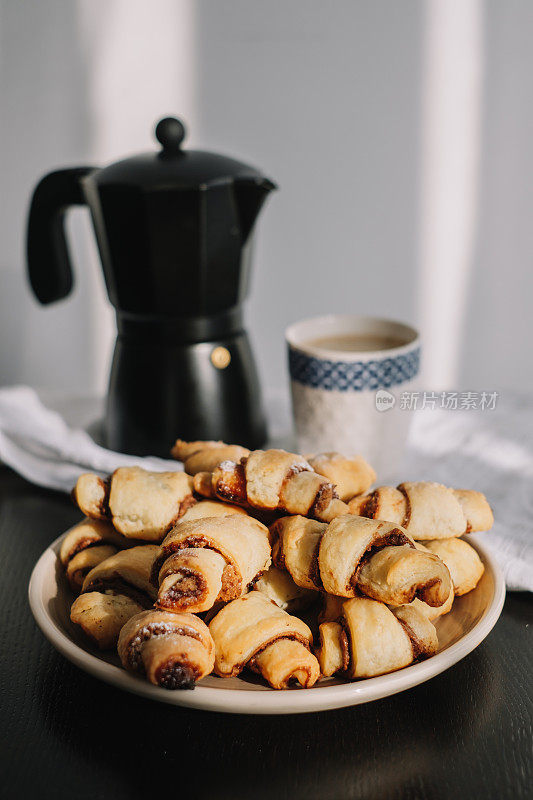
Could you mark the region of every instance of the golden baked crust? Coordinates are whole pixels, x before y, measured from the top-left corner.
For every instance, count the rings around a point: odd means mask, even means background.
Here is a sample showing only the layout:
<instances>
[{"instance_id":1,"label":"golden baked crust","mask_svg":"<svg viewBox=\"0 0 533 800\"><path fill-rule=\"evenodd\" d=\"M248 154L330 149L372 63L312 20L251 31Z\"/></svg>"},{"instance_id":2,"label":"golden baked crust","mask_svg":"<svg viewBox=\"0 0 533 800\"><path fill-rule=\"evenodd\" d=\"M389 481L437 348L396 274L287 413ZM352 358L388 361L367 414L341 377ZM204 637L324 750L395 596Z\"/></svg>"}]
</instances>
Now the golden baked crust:
<instances>
[{"instance_id":1,"label":"golden baked crust","mask_svg":"<svg viewBox=\"0 0 533 800\"><path fill-rule=\"evenodd\" d=\"M179 518L183 502L192 496L192 479L183 472L149 472L137 467L117 469L112 477L109 499L109 508L114 527L126 536L138 538L149 541L160 541L169 529Z\"/></svg>"},{"instance_id":2,"label":"golden baked crust","mask_svg":"<svg viewBox=\"0 0 533 800\"><path fill-rule=\"evenodd\" d=\"M321 538L327 528L327 524L296 515L282 518L275 522L270 528L273 545L273 559L276 566L287 570L297 585L306 589L319 590L323 588L318 564L318 555Z\"/></svg>"},{"instance_id":3,"label":"golden baked crust","mask_svg":"<svg viewBox=\"0 0 533 800\"><path fill-rule=\"evenodd\" d=\"M236 445L229 445L219 441L204 441L186 442L178 439L171 451L171 455L184 463L185 472L193 476L200 472L211 472L223 461L227 460L238 461L249 454L249 449Z\"/></svg>"},{"instance_id":4,"label":"golden baked crust","mask_svg":"<svg viewBox=\"0 0 533 800\"><path fill-rule=\"evenodd\" d=\"M353 498L348 505L351 513L373 519L383 519L403 526L414 539L423 541L461 536L464 532L487 530L493 525L493 515L485 496L479 492L468 490L455 490L438 483L424 481L420 482L404 482L395 489L391 487L379 487L371 493Z\"/></svg>"},{"instance_id":5,"label":"golden baked crust","mask_svg":"<svg viewBox=\"0 0 533 800\"><path fill-rule=\"evenodd\" d=\"M90 570L125 546L131 546L130 542L113 528L109 521L86 518L69 530L63 540L59 554L60 561L65 569L68 582L73 592L79 593L86 575Z\"/></svg>"},{"instance_id":6,"label":"golden baked crust","mask_svg":"<svg viewBox=\"0 0 533 800\"><path fill-rule=\"evenodd\" d=\"M321 674L325 677L330 677L335 674L347 672L350 662L350 656L347 638L344 629L340 623L336 621L325 621L319 625L319 642L315 652L319 663Z\"/></svg>"},{"instance_id":7,"label":"golden baked crust","mask_svg":"<svg viewBox=\"0 0 533 800\"><path fill-rule=\"evenodd\" d=\"M372 598L390 604L408 603L417 596L432 606L443 605L450 592L451 581L448 570L439 559L431 558L431 554L416 549L413 541L404 529L394 524L355 516L343 516L330 523L321 540L319 552L319 567L324 590L330 594L353 598L359 591Z\"/></svg>"},{"instance_id":8,"label":"golden baked crust","mask_svg":"<svg viewBox=\"0 0 533 800\"><path fill-rule=\"evenodd\" d=\"M191 521L208 517L212 517L238 515L248 516L246 510L242 507L219 501L207 500L203 500L196 503L187 510L180 518L179 522Z\"/></svg>"},{"instance_id":9,"label":"golden baked crust","mask_svg":"<svg viewBox=\"0 0 533 800\"><path fill-rule=\"evenodd\" d=\"M158 609L170 611L188 611L192 613L199 613L211 609L223 593L224 573L227 563L224 557L217 552L206 547L181 549L169 556L162 565L158 578L159 584L158 596L155 605ZM236 584L232 582L232 590ZM224 588L228 588L227 583Z\"/></svg>"},{"instance_id":10,"label":"golden baked crust","mask_svg":"<svg viewBox=\"0 0 533 800\"><path fill-rule=\"evenodd\" d=\"M409 546L398 546L384 547L362 564L357 576L357 589L366 596L396 606L407 604L416 598L421 599L427 606L440 608L449 598L452 587L452 583L449 571L444 563L436 556L430 553L424 553Z\"/></svg>"},{"instance_id":11,"label":"golden baked crust","mask_svg":"<svg viewBox=\"0 0 533 800\"><path fill-rule=\"evenodd\" d=\"M399 485L398 489L406 497L406 527L411 533L414 538L421 540L432 538L438 538L443 535L456 536L463 534L467 528L467 522L460 503L452 490L440 484L432 482L406 482ZM431 531L436 532L434 537L427 535Z\"/></svg>"},{"instance_id":12,"label":"golden baked crust","mask_svg":"<svg viewBox=\"0 0 533 800\"><path fill-rule=\"evenodd\" d=\"M310 589L320 590L332 595L348 598L362 594L392 605L409 604L416 596L431 606L442 606L450 595L451 579L448 570L441 560L426 550L417 549L414 542L403 528L391 523L345 514L326 525L300 516L282 518L271 526L271 536L273 540L273 558L276 566L288 571L297 585Z\"/></svg>"},{"instance_id":13,"label":"golden baked crust","mask_svg":"<svg viewBox=\"0 0 533 800\"><path fill-rule=\"evenodd\" d=\"M289 573L272 565L259 579L255 584L254 589L261 592L278 606L289 613L297 611L301 611L309 607L317 597L317 593L311 590L302 588L296 584Z\"/></svg>"},{"instance_id":14,"label":"golden baked crust","mask_svg":"<svg viewBox=\"0 0 533 800\"><path fill-rule=\"evenodd\" d=\"M84 581L88 573L102 562L113 555L117 552L117 548L111 545L102 544L88 547L77 552L69 561L66 568L66 574L70 587L73 592L77 593L81 592Z\"/></svg>"},{"instance_id":15,"label":"golden baked crust","mask_svg":"<svg viewBox=\"0 0 533 800\"><path fill-rule=\"evenodd\" d=\"M253 451L238 463L234 461L223 461L211 472L198 472L194 478L194 490L203 496L216 497L225 501L264 511L280 511L292 514L302 514L326 521L349 511L347 505L340 501L332 484L314 471L303 456L280 450Z\"/></svg>"},{"instance_id":16,"label":"golden baked crust","mask_svg":"<svg viewBox=\"0 0 533 800\"><path fill-rule=\"evenodd\" d=\"M112 649L116 646L120 631L125 623L133 616L143 610L142 606L127 596L118 594L109 594L98 592L88 592L79 596L72 605L70 615L72 622L80 626L86 635L102 650Z\"/></svg>"},{"instance_id":17,"label":"golden baked crust","mask_svg":"<svg viewBox=\"0 0 533 800\"><path fill-rule=\"evenodd\" d=\"M109 484L108 479L104 479L97 475L92 473L85 473L80 475L72 492L72 496L82 512L88 517L96 519L106 519L109 514L107 503L109 492Z\"/></svg>"},{"instance_id":18,"label":"golden baked crust","mask_svg":"<svg viewBox=\"0 0 533 800\"><path fill-rule=\"evenodd\" d=\"M341 619L337 622L325 622L320 625L320 641L317 653L322 672L326 677L342 671L346 677L356 679L373 677L403 668L417 659L427 657L436 652L438 644L435 628L425 615L412 606L402 606L392 611L383 603L367 598L354 598L343 602Z\"/></svg>"},{"instance_id":19,"label":"golden baked crust","mask_svg":"<svg viewBox=\"0 0 533 800\"><path fill-rule=\"evenodd\" d=\"M103 520L98 520L86 518L80 522L73 526L66 534L62 542L59 555L61 563L66 567L70 560L78 553L86 548L106 544L115 546L118 550L131 545L129 541L113 528L110 522Z\"/></svg>"},{"instance_id":20,"label":"golden baked crust","mask_svg":"<svg viewBox=\"0 0 533 800\"><path fill-rule=\"evenodd\" d=\"M349 501L348 505L350 513L372 519L384 520L401 525L405 521L406 513L406 503L405 496L397 488L386 486L379 487L369 494L356 496Z\"/></svg>"},{"instance_id":21,"label":"golden baked crust","mask_svg":"<svg viewBox=\"0 0 533 800\"><path fill-rule=\"evenodd\" d=\"M425 546L445 563L451 574L455 595L460 596L469 592L476 587L484 572L484 566L475 549L464 540L456 538L425 541Z\"/></svg>"},{"instance_id":22,"label":"golden baked crust","mask_svg":"<svg viewBox=\"0 0 533 800\"><path fill-rule=\"evenodd\" d=\"M319 675L318 664L314 670L309 668L312 662L302 650L308 650L312 640L311 632L307 625L299 619L286 613L260 592L254 591L229 603L210 622L209 629L216 646L215 673L223 677L238 675L247 664L260 671L268 681L274 675L280 676L279 668L276 664L279 652L273 645L279 640L290 639L300 644L301 648L291 648L290 659L283 670L283 678L281 682L285 685L292 679L307 687L316 681ZM255 658L261 651L265 651L266 660ZM287 648L283 647L282 653L289 658ZM275 686L272 682L273 688L283 688L279 684ZM268 645L272 645L267 654L266 649Z\"/></svg>"},{"instance_id":23,"label":"golden baked crust","mask_svg":"<svg viewBox=\"0 0 533 800\"><path fill-rule=\"evenodd\" d=\"M129 596L141 605L151 605L151 601L156 598L156 591L151 581L152 566L154 559L158 553L158 547L154 545L143 545L120 551L100 563L88 573L83 583L82 591L86 592L101 591L99 592L111 591Z\"/></svg>"},{"instance_id":24,"label":"golden baked crust","mask_svg":"<svg viewBox=\"0 0 533 800\"><path fill-rule=\"evenodd\" d=\"M167 689L178 689L193 688L196 682L212 671L214 660L214 643L207 627L201 619L190 613L170 613L153 609L137 614L128 621L121 630L118 642L118 652L123 666L128 670L144 674L150 682Z\"/></svg>"},{"instance_id":25,"label":"golden baked crust","mask_svg":"<svg viewBox=\"0 0 533 800\"><path fill-rule=\"evenodd\" d=\"M91 518L110 519L115 529L126 537L147 541L159 542L178 519L195 502L192 493L194 479L182 472L151 472L138 467L120 467L106 480L92 474L85 474L79 477L72 495L82 511Z\"/></svg>"},{"instance_id":26,"label":"golden baked crust","mask_svg":"<svg viewBox=\"0 0 533 800\"><path fill-rule=\"evenodd\" d=\"M157 603L159 608L192 609L198 612L208 610L217 600L227 602L245 593L250 585L270 566L271 554L267 528L258 521L246 515L230 515L179 522L171 531L162 543L153 570L157 572L160 586ZM184 555L182 550L207 549L220 557L188 553ZM168 565L167 560L174 554L173 559ZM171 578L172 573L178 577Z\"/></svg>"},{"instance_id":27,"label":"golden baked crust","mask_svg":"<svg viewBox=\"0 0 533 800\"><path fill-rule=\"evenodd\" d=\"M362 456L346 457L336 452L328 452L315 455L308 458L309 464L318 474L327 478L335 487L340 500L345 501L361 493L367 492L369 488L376 479L376 474L374 470Z\"/></svg>"},{"instance_id":28,"label":"golden baked crust","mask_svg":"<svg viewBox=\"0 0 533 800\"><path fill-rule=\"evenodd\" d=\"M484 494L473 490L455 489L453 491L454 495L460 503L467 521L467 525L466 532L480 532L490 530L494 522L493 512Z\"/></svg>"},{"instance_id":29,"label":"golden baked crust","mask_svg":"<svg viewBox=\"0 0 533 800\"><path fill-rule=\"evenodd\" d=\"M253 658L249 664L250 668L262 675L273 689L287 689L291 683L297 683L303 688L311 688L320 677L320 666L314 654L301 642L293 639L282 638L270 643Z\"/></svg>"},{"instance_id":30,"label":"golden baked crust","mask_svg":"<svg viewBox=\"0 0 533 800\"><path fill-rule=\"evenodd\" d=\"M172 457L179 461L184 462L190 457L201 450L206 449L222 447L226 446L224 442L212 440L197 440L188 442L180 439L177 439L171 450Z\"/></svg>"}]
</instances>

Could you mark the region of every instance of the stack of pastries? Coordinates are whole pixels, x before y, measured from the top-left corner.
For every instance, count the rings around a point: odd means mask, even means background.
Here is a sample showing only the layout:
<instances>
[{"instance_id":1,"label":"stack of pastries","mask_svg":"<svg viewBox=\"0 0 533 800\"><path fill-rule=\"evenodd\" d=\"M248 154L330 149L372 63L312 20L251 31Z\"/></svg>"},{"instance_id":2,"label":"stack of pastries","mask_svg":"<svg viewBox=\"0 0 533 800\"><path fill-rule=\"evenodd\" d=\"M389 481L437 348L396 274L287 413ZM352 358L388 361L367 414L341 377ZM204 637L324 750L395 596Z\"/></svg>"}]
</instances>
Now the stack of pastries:
<instances>
[{"instance_id":1,"label":"stack of pastries","mask_svg":"<svg viewBox=\"0 0 533 800\"><path fill-rule=\"evenodd\" d=\"M494 522L489 504L480 492L453 489L431 482L404 482L396 488L383 486L369 491L377 476L365 459L328 453L305 457L280 450L253 451L220 442L185 442L177 440L171 454L184 464L184 472L150 472L137 467L118 468L107 480L89 473L79 477L72 496L86 517L65 535L59 556L71 589L77 596L71 606L70 618L100 650L117 649L123 668L144 675L149 682L168 689L191 688L206 675L237 676L246 668L259 674L272 688L311 687L319 680L335 675L348 680L372 677L399 669L437 652L438 642L434 621L451 609L455 596L474 590L484 571L477 552L460 536L471 531L488 530Z\"/></svg>"}]
</instances>

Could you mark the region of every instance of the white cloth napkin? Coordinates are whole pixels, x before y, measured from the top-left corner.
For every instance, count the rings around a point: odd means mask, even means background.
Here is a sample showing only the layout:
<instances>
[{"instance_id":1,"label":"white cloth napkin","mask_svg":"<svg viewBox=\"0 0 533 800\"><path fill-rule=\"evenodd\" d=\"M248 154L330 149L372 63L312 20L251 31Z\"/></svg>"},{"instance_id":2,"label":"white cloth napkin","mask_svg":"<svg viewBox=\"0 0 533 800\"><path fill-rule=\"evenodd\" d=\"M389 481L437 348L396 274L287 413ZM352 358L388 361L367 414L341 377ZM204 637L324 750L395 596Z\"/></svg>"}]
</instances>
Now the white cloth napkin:
<instances>
[{"instance_id":1,"label":"white cloth napkin","mask_svg":"<svg viewBox=\"0 0 533 800\"><path fill-rule=\"evenodd\" d=\"M526 396L507 394L500 398L495 410L426 410L415 413L405 472L409 480L433 480L458 488L472 488L485 493L494 511L495 523L490 532L476 534L476 538L490 549L503 570L508 590L533 590L533 400Z\"/></svg>"},{"instance_id":2,"label":"white cloth napkin","mask_svg":"<svg viewBox=\"0 0 533 800\"><path fill-rule=\"evenodd\" d=\"M86 431L80 428L70 428L58 413L45 407L34 390L22 385L0 389L0 459L30 481L40 486L70 492L80 474L89 471L105 476L120 466L138 465L154 471L182 470L182 466L176 461L150 457L136 457L113 452L97 444Z\"/></svg>"},{"instance_id":3,"label":"white cloth napkin","mask_svg":"<svg viewBox=\"0 0 533 800\"><path fill-rule=\"evenodd\" d=\"M487 494L493 508L496 522L492 531L478 535L491 550L503 569L508 589L533 591L533 402L527 398L509 396L492 411L427 410L414 413L414 422L404 471L397 480L433 480L459 488L475 488ZM142 458L115 453L97 444L83 428L69 428L60 414L45 407L33 389L26 387L0 388L0 459L30 481L44 487L69 492L82 472L93 471L105 476L119 466L139 465L151 470L178 470L182 467L175 461L150 457ZM289 430L289 416L286 401L269 397L270 420L277 446L291 447L288 438L281 433Z\"/></svg>"}]
</instances>

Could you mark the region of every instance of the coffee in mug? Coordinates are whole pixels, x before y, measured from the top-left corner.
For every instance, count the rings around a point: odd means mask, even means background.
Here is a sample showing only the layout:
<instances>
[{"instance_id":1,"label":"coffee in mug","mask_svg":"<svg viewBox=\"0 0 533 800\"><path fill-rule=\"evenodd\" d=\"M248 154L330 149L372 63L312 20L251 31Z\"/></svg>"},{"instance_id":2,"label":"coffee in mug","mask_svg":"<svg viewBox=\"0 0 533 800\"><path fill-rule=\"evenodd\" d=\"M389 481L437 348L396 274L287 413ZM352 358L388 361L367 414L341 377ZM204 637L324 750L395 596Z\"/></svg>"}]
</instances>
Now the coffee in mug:
<instances>
[{"instance_id":1,"label":"coffee in mug","mask_svg":"<svg viewBox=\"0 0 533 800\"><path fill-rule=\"evenodd\" d=\"M384 319L343 315L329 315L292 324L286 331L294 418L298 451L306 454L335 451L348 455L362 454L377 471L379 483L394 479L401 464L411 416L410 412L399 407L402 392L415 390L420 360L420 344L417 331L408 325Z\"/></svg>"}]
</instances>

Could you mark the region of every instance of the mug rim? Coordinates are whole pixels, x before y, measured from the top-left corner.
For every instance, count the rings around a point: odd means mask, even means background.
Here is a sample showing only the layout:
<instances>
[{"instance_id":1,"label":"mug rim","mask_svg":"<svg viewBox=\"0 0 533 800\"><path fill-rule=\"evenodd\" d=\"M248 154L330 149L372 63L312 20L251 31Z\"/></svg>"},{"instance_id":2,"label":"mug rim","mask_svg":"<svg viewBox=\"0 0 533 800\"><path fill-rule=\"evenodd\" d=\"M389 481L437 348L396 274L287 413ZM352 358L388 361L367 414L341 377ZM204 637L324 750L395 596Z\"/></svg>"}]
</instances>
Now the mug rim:
<instances>
[{"instance_id":1,"label":"mug rim","mask_svg":"<svg viewBox=\"0 0 533 800\"><path fill-rule=\"evenodd\" d=\"M420 335L417 329L411 325L402 321L383 317L349 314L328 314L303 319L293 323L285 329L285 338L288 346L292 349L321 360L328 360L340 362L352 362L393 358L406 353L420 346ZM308 327L311 323L318 324L336 323L349 325L355 322L361 325L382 325L385 330L398 333L403 331L406 337L410 337L406 343L397 347L378 350L351 351L330 349L313 345L299 339L298 332L304 325Z\"/></svg>"}]
</instances>

